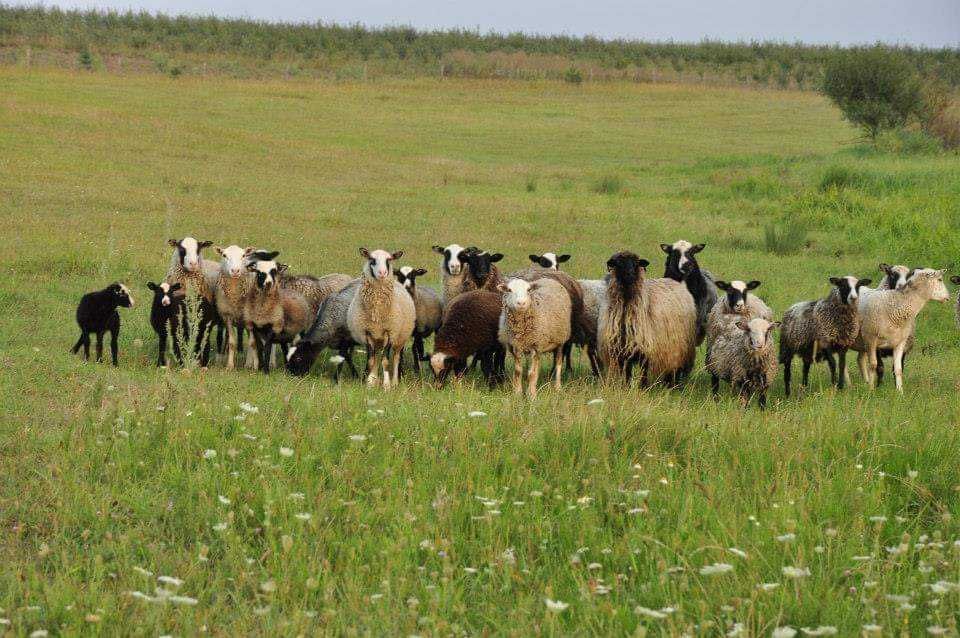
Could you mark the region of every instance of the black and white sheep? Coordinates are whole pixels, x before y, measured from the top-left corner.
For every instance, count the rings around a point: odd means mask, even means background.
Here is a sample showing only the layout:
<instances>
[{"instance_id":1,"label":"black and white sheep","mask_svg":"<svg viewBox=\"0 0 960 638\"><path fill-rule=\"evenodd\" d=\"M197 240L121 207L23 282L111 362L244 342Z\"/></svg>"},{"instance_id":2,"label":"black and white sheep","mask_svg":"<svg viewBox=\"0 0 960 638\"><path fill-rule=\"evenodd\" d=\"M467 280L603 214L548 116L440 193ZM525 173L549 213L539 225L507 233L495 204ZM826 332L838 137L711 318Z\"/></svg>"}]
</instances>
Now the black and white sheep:
<instances>
[{"instance_id":1,"label":"black and white sheep","mask_svg":"<svg viewBox=\"0 0 960 638\"><path fill-rule=\"evenodd\" d=\"M104 289L83 295L76 309L76 320L82 334L71 350L75 355L83 346L85 360L89 360L90 334L96 334L96 362L102 362L104 332L110 332L110 347L113 366L118 366L118 339L121 323L117 308L122 307L130 308L134 306L134 301L127 287L120 283L112 283Z\"/></svg>"},{"instance_id":2,"label":"black and white sheep","mask_svg":"<svg viewBox=\"0 0 960 638\"><path fill-rule=\"evenodd\" d=\"M215 291L221 268L217 262L203 259L202 250L212 245L213 241L199 241L193 237L188 236L181 239L169 239L167 243L173 248L169 266L164 281L169 284L180 283L182 287L180 293L185 295L191 287L199 298L199 322L194 351L200 358L200 364L205 367L209 362L211 345L210 334L213 328L217 327L217 351L222 349L225 327L216 310Z\"/></svg>"},{"instance_id":3,"label":"black and white sheep","mask_svg":"<svg viewBox=\"0 0 960 638\"><path fill-rule=\"evenodd\" d=\"M442 308L439 297L433 288L417 283L418 278L427 273L427 269L404 266L394 272L397 279L410 295L414 302L416 313L416 319L412 347L413 367L419 374L420 368L420 362L429 360L424 351L424 340L433 334L440 327L442 320Z\"/></svg>"},{"instance_id":4,"label":"black and white sheep","mask_svg":"<svg viewBox=\"0 0 960 638\"><path fill-rule=\"evenodd\" d=\"M697 315L694 300L684 284L667 278L647 279L645 273L649 262L630 252L625 251L614 254L607 262L608 272L606 296L601 300L598 331L599 350L609 376L622 376L629 382L634 365L640 365L642 383L665 380L676 383L685 378L692 369L696 355Z\"/></svg>"},{"instance_id":5,"label":"black and white sheep","mask_svg":"<svg viewBox=\"0 0 960 638\"><path fill-rule=\"evenodd\" d=\"M173 351L178 363L183 364L183 359L180 344L180 337L185 341L189 339L189 328L185 301L185 297L181 294L177 294L183 286L179 283L169 284L165 282L158 284L148 281L147 286L153 293L153 299L150 318L151 325L158 337L158 352L157 367L166 367L167 338L170 338Z\"/></svg>"},{"instance_id":6,"label":"black and white sheep","mask_svg":"<svg viewBox=\"0 0 960 638\"><path fill-rule=\"evenodd\" d=\"M705 248L705 244L701 243L694 245L685 240L679 240L671 244L660 244L660 248L666 253L666 257L664 277L685 283L695 302L698 318L697 322L698 328L697 345L701 344L705 338L708 315L718 300L718 289L711 273L700 268L695 256Z\"/></svg>"},{"instance_id":7,"label":"black and white sheep","mask_svg":"<svg viewBox=\"0 0 960 638\"><path fill-rule=\"evenodd\" d=\"M914 271L903 288L896 290L862 289L858 309L861 322L860 335L854 347L859 353L858 361L862 376L871 387L875 386L879 349L889 349L893 350L893 364L897 390L903 392L902 357L908 340L914 332L916 317L928 301L947 302L951 297L943 281L944 270L922 268Z\"/></svg>"},{"instance_id":8,"label":"black and white sheep","mask_svg":"<svg viewBox=\"0 0 960 638\"><path fill-rule=\"evenodd\" d=\"M831 373L831 383L842 389L848 381L846 362L846 353L855 344L860 328L858 306L860 289L871 284L871 279L859 279L853 276L829 278L833 287L828 295L822 299L796 303L784 313L780 338L779 361L784 367L784 384L786 397L790 395L793 357L798 354L803 362L802 385L807 387L810 367L814 361L826 361ZM837 354L837 363L832 357Z\"/></svg>"},{"instance_id":9,"label":"black and white sheep","mask_svg":"<svg viewBox=\"0 0 960 638\"><path fill-rule=\"evenodd\" d=\"M529 258L532 263L545 269L555 270L559 270L559 264L564 263L569 260L571 256L568 254L564 254L558 255L553 252L546 252L540 255L530 253Z\"/></svg>"},{"instance_id":10,"label":"black and white sheep","mask_svg":"<svg viewBox=\"0 0 960 638\"><path fill-rule=\"evenodd\" d=\"M772 332L781 324L760 318L742 318L736 321L727 323L718 335L706 357L706 368L711 375L711 386L714 396L718 396L720 380L726 380L740 396L741 404L745 407L753 396L757 397L759 407L765 410L767 393L775 378L778 369L776 352Z\"/></svg>"},{"instance_id":11,"label":"black and white sheep","mask_svg":"<svg viewBox=\"0 0 960 638\"><path fill-rule=\"evenodd\" d=\"M475 288L473 281L469 276L469 267L462 258L465 248L457 244L451 244L445 247L437 245L432 246L432 250L442 256L441 265L441 302L444 307L460 294Z\"/></svg>"},{"instance_id":12,"label":"black and white sheep","mask_svg":"<svg viewBox=\"0 0 960 638\"><path fill-rule=\"evenodd\" d=\"M393 262L403 256L403 250L392 253L382 250L369 251L361 247L360 253L364 260L361 286L352 300L348 310L348 325L352 338L366 347L368 360L367 369L367 384L372 387L378 385L377 358L382 351L382 388L388 390L398 382L400 356L415 327L416 311L413 299L393 275Z\"/></svg>"}]
</instances>

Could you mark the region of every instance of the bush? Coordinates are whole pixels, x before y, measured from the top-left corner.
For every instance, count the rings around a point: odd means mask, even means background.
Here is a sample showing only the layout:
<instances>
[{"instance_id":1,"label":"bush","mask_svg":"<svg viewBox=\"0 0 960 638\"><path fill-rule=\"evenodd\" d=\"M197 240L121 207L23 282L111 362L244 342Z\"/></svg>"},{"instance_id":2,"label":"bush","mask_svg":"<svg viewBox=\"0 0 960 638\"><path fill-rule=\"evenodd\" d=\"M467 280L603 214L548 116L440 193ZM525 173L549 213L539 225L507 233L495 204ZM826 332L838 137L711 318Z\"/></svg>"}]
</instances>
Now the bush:
<instances>
[{"instance_id":1,"label":"bush","mask_svg":"<svg viewBox=\"0 0 960 638\"><path fill-rule=\"evenodd\" d=\"M623 189L623 181L619 176L611 174L607 174L598 179L593 188L594 192L601 194L608 194L608 195L620 193Z\"/></svg>"},{"instance_id":2,"label":"bush","mask_svg":"<svg viewBox=\"0 0 960 638\"><path fill-rule=\"evenodd\" d=\"M808 246L807 236L808 232L807 224L798 217L789 217L778 223L772 223L767 225L764 230L764 242L767 251L779 255L783 255L800 251Z\"/></svg>"},{"instance_id":3,"label":"bush","mask_svg":"<svg viewBox=\"0 0 960 638\"><path fill-rule=\"evenodd\" d=\"M92 70L93 66L93 57L89 50L84 49L78 56L78 63L81 68L88 70Z\"/></svg>"},{"instance_id":4,"label":"bush","mask_svg":"<svg viewBox=\"0 0 960 638\"><path fill-rule=\"evenodd\" d=\"M575 84L579 84L583 82L583 78L582 74L580 70L574 67L569 67L566 71L564 75L564 81L568 83Z\"/></svg>"},{"instance_id":5,"label":"bush","mask_svg":"<svg viewBox=\"0 0 960 638\"><path fill-rule=\"evenodd\" d=\"M526 179L526 192L535 192L537 188L537 180L536 176L529 175Z\"/></svg>"},{"instance_id":6,"label":"bush","mask_svg":"<svg viewBox=\"0 0 960 638\"><path fill-rule=\"evenodd\" d=\"M825 192L831 189L840 189L859 186L865 182L865 178L863 174L848 167L839 165L828 168L821 179L819 186L820 192Z\"/></svg>"},{"instance_id":7,"label":"bush","mask_svg":"<svg viewBox=\"0 0 960 638\"><path fill-rule=\"evenodd\" d=\"M822 90L841 110L845 118L865 131L874 140L881 131L901 127L913 119L922 119L926 111L926 104L920 79L915 69L900 52L878 46L838 52L825 68Z\"/></svg>"},{"instance_id":8,"label":"bush","mask_svg":"<svg viewBox=\"0 0 960 638\"><path fill-rule=\"evenodd\" d=\"M934 154L942 151L941 142L934 136L922 130L908 130L902 129L900 130L886 132L878 136L875 142L877 148L882 151L899 154Z\"/></svg>"}]
</instances>

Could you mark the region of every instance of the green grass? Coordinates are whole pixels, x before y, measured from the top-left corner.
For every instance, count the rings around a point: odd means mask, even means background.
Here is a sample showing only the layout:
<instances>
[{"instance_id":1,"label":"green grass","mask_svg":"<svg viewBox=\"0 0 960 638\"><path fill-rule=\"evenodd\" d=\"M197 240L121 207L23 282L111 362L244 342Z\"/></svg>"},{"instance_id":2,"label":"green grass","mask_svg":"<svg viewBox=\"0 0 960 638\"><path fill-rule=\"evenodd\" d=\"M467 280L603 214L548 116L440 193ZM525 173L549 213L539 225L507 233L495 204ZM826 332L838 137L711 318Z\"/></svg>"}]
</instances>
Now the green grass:
<instances>
[{"instance_id":1,"label":"green grass","mask_svg":"<svg viewBox=\"0 0 960 638\"><path fill-rule=\"evenodd\" d=\"M658 85L430 80L367 82L257 82L0 68L0 214L7 251L0 286L0 616L11 633L227 635L377 634L717 635L742 622L747 635L768 636L776 626L836 626L846 636L873 622L889 633L923 634L932 624L952 627L960 606L957 591L929 585L960 580L958 490L960 339L949 306L931 305L921 316L902 398L888 385L872 393L859 382L837 394L818 368L807 393L785 400L778 382L768 413L740 410L728 391L714 404L702 369L682 391L605 388L590 380L584 359L561 394L546 388L534 404L469 381L443 390L409 377L393 392L368 391L352 380L334 386L324 365L307 378L156 368L145 281L162 277L170 257L166 239L183 235L279 249L296 272L359 271L358 245L405 250L403 263L427 267L438 281L434 243L474 244L506 253L505 270L523 267L528 253L554 249L572 253L569 272L598 278L609 254L628 247L660 266L659 243L683 238L707 244L700 263L722 278L761 279L760 294L776 309L826 293L829 275L878 276L879 261L954 268L960 251L960 161L948 154L894 155L848 145L856 134L823 99L811 94ZM123 314L120 368L83 363L66 352L77 336L71 313L80 294L119 279L132 286L140 304ZM767 251L763 228L793 216L807 224L806 244L794 252ZM184 580L174 591L197 605L144 602L128 592L155 594L159 574ZM615 195L596 193L597 178L616 174L626 187ZM712 562L734 565L729 574L700 574ZM677 608L659 621L634 610ZM810 569L808 578L787 579L783 567ZM545 597L570 604L561 614L548 611ZM910 612L889 596L910 596Z\"/></svg>"}]
</instances>

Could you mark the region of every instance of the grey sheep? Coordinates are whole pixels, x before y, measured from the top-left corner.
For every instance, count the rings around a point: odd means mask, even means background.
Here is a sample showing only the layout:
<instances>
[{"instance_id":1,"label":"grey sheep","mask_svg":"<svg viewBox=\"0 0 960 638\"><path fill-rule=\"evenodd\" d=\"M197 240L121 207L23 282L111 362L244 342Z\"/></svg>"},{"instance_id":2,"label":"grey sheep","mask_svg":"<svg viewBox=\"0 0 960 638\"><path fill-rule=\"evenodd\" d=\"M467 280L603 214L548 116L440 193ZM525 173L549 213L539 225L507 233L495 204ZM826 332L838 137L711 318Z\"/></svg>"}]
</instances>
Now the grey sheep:
<instances>
[{"instance_id":1,"label":"grey sheep","mask_svg":"<svg viewBox=\"0 0 960 638\"><path fill-rule=\"evenodd\" d=\"M728 381L740 397L741 403L745 408L753 396L757 397L759 408L766 409L766 395L774 380L778 369L776 352L772 332L781 324L761 318L741 318L736 321L728 323L716 339L707 356L706 367L711 376L711 385L714 396L719 394L719 380Z\"/></svg>"},{"instance_id":2,"label":"grey sheep","mask_svg":"<svg viewBox=\"0 0 960 638\"><path fill-rule=\"evenodd\" d=\"M315 360L324 349L337 350L337 355L333 359L337 364L335 377L338 381L342 367L346 363L354 377L359 376L352 359L352 351L357 342L353 339L347 324L347 317L350 304L360 287L362 280L357 278L341 289L327 297L322 303L312 327L288 350L286 368L292 375L301 376L308 374Z\"/></svg>"},{"instance_id":3,"label":"grey sheep","mask_svg":"<svg viewBox=\"0 0 960 638\"><path fill-rule=\"evenodd\" d=\"M410 295L414 302L416 314L412 351L414 369L419 373L421 362L429 360L424 351L424 340L432 335L440 327L443 313L439 296L433 288L417 283L417 278L427 273L427 269L405 266L396 271L397 280L401 283Z\"/></svg>"}]
</instances>

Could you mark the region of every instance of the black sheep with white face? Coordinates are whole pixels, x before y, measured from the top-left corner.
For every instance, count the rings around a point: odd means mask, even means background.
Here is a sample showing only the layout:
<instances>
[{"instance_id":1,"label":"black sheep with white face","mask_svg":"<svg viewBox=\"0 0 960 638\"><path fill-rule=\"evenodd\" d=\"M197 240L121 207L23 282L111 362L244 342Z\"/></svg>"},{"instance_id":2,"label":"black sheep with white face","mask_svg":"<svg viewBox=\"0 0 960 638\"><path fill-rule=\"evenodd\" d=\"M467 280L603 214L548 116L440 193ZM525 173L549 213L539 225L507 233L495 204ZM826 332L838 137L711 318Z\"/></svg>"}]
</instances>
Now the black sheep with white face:
<instances>
[{"instance_id":1,"label":"black sheep with white face","mask_svg":"<svg viewBox=\"0 0 960 638\"><path fill-rule=\"evenodd\" d=\"M166 361L167 337L171 337L174 354L178 362L182 364L183 360L178 335L178 330L182 329L184 341L189 338L188 322L184 296L180 282L171 284L164 282L158 284L148 281L147 286L153 293L153 300L150 319L151 325L158 336L158 352L157 367L166 367Z\"/></svg>"},{"instance_id":2,"label":"black sheep with white face","mask_svg":"<svg viewBox=\"0 0 960 638\"><path fill-rule=\"evenodd\" d=\"M861 279L851 276L846 276L842 277L830 277L830 283L837 288L839 297L842 303L846 305L853 305L858 302L860 289L865 286L869 286L872 282L872 279Z\"/></svg>"},{"instance_id":3,"label":"black sheep with white face","mask_svg":"<svg viewBox=\"0 0 960 638\"><path fill-rule=\"evenodd\" d=\"M660 248L667 255L666 260L664 277L679 281L684 281L689 273L699 271L699 265L694 256L706 247L703 243L694 245L684 240L679 240L673 244L660 244Z\"/></svg>"},{"instance_id":4,"label":"black sheep with white face","mask_svg":"<svg viewBox=\"0 0 960 638\"><path fill-rule=\"evenodd\" d=\"M128 308L133 307L134 301L128 288L120 283L114 283L102 290L88 293L81 298L76 311L76 319L81 331L80 337L71 350L75 355L82 345L84 352L84 359L89 361L90 334L94 333L97 337L96 350L97 362L102 362L103 346L103 334L110 331L112 362L114 366L118 365L118 338L120 327L120 318L117 308L121 307Z\"/></svg>"}]
</instances>

